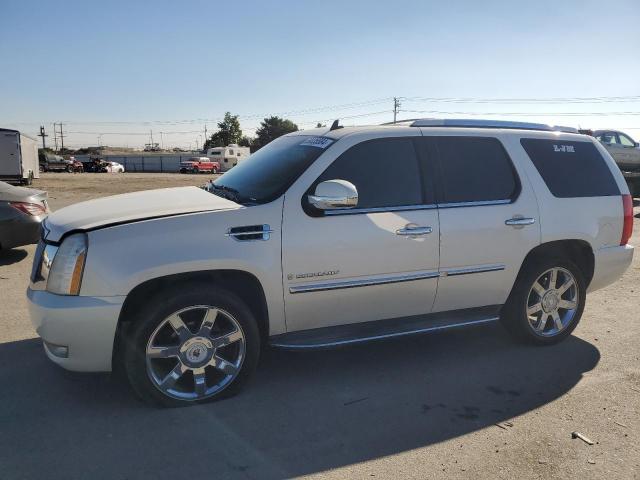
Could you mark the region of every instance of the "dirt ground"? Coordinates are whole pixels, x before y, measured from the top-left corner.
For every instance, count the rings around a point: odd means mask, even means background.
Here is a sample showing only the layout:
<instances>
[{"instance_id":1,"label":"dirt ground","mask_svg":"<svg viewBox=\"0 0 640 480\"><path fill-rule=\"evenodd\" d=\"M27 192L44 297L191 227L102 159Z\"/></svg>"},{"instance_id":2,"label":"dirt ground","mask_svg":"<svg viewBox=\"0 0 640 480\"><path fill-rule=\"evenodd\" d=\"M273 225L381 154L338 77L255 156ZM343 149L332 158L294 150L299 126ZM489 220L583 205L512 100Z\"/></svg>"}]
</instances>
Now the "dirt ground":
<instances>
[{"instance_id":1,"label":"dirt ground","mask_svg":"<svg viewBox=\"0 0 640 480\"><path fill-rule=\"evenodd\" d=\"M106 374L80 374L63 371L47 360L28 318L25 295L34 246L0 253L0 478L95 479L233 478L246 479L306 477L338 478L609 479L640 479L640 254L618 283L589 295L583 319L573 336L558 346L540 348L515 345L498 325L442 333L322 352L300 353L266 350L254 379L239 396L209 405L169 410L154 409L141 404L121 381ZM44 174L33 187L49 190L53 210L86 199L123 192L168 186L204 184L208 175L124 174ZM640 244L640 210L637 206L633 244ZM570 436L575 430L596 442L593 446Z\"/></svg>"}]
</instances>

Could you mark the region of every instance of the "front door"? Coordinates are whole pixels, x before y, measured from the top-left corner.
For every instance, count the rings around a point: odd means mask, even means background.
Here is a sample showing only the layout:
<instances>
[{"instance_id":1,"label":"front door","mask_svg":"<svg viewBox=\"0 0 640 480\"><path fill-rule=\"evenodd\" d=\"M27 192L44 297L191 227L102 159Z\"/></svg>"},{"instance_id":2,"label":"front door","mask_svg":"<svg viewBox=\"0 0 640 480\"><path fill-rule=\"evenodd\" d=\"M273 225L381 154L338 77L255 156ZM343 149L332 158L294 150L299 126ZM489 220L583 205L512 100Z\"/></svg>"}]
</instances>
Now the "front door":
<instances>
[{"instance_id":1,"label":"front door","mask_svg":"<svg viewBox=\"0 0 640 480\"><path fill-rule=\"evenodd\" d=\"M405 134L409 137L368 139L365 135L341 140L316 161L323 164L314 178L302 177L303 184L295 186L286 194L282 230L282 262L287 330L291 331L422 314L431 312L437 288L439 257L439 233L438 214L434 204L432 188L423 188L423 181L414 142L421 132L407 127L397 130L397 134ZM347 180L356 186L359 196L358 205L353 210L316 212L307 208L306 195L314 192L317 182L336 179Z\"/></svg>"}]
</instances>

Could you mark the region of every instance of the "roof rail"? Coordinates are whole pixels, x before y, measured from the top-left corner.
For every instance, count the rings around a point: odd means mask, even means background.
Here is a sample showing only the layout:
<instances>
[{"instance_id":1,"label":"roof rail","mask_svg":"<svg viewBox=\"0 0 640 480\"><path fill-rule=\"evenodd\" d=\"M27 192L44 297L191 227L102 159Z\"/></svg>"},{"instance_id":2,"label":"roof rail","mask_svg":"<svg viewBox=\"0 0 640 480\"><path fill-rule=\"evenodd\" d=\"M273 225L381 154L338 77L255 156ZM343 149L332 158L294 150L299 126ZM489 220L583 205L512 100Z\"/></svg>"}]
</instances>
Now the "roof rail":
<instances>
[{"instance_id":1,"label":"roof rail","mask_svg":"<svg viewBox=\"0 0 640 480\"><path fill-rule=\"evenodd\" d=\"M410 126L415 127L449 127L472 128L490 128L513 129L548 131L554 131L570 133L578 133L578 130L572 127L558 126L552 126L546 124L512 121L473 119L428 119L418 119L413 121Z\"/></svg>"}]
</instances>

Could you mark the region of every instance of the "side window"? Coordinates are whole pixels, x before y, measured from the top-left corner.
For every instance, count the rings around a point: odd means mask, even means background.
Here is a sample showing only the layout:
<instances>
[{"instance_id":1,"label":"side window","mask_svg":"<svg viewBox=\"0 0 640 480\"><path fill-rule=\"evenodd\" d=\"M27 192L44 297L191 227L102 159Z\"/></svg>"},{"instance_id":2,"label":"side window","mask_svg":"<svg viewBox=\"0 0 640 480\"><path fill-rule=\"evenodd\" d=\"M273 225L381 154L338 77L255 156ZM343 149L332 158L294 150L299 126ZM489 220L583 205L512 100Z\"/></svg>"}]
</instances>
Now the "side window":
<instances>
[{"instance_id":1,"label":"side window","mask_svg":"<svg viewBox=\"0 0 640 480\"><path fill-rule=\"evenodd\" d=\"M439 159L439 166L441 173L442 203L453 203L510 200L516 196L519 190L519 183L511 161L499 140L495 138L483 137L447 137L434 137Z\"/></svg>"},{"instance_id":2,"label":"side window","mask_svg":"<svg viewBox=\"0 0 640 480\"><path fill-rule=\"evenodd\" d=\"M229 155L234 155L234 152L231 148L229 151Z\"/></svg>"},{"instance_id":3,"label":"side window","mask_svg":"<svg viewBox=\"0 0 640 480\"><path fill-rule=\"evenodd\" d=\"M554 140L525 138L520 142L551 192L556 197L562 198L581 197L611 196L620 194L617 184L606 162L594 144L590 142L565 141L561 139Z\"/></svg>"},{"instance_id":4,"label":"side window","mask_svg":"<svg viewBox=\"0 0 640 480\"><path fill-rule=\"evenodd\" d=\"M596 138L600 141L605 144L610 145L615 145L619 143L617 135L613 132L603 132Z\"/></svg>"},{"instance_id":5,"label":"side window","mask_svg":"<svg viewBox=\"0 0 640 480\"><path fill-rule=\"evenodd\" d=\"M634 147L635 143L631 138L624 134L620 134L618 135L621 145L622 145L626 147Z\"/></svg>"},{"instance_id":6,"label":"side window","mask_svg":"<svg viewBox=\"0 0 640 480\"><path fill-rule=\"evenodd\" d=\"M377 208L405 206L422 204L422 195L418 162L414 146L411 138L382 138L363 142L352 147L337 158L323 173L314 184L311 190L319 183L328 180L339 179L346 180L354 184L358 191L358 204L356 208Z\"/></svg>"}]
</instances>

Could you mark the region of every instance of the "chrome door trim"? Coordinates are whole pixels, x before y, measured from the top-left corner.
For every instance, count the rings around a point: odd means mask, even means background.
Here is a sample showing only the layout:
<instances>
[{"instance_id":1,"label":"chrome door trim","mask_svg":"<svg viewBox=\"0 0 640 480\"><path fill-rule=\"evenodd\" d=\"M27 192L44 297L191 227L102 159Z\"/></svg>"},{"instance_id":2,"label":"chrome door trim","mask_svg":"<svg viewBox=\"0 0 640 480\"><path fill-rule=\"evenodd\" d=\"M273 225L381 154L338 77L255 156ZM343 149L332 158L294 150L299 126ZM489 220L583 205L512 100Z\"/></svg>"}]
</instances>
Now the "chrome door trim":
<instances>
[{"instance_id":1,"label":"chrome door trim","mask_svg":"<svg viewBox=\"0 0 640 480\"><path fill-rule=\"evenodd\" d=\"M378 213L402 211L425 210L429 210L439 208L453 208L466 207L483 206L500 205L513 203L513 200L509 199L502 200L478 201L445 203L421 205L413 205L389 207L357 208L353 208L345 210L340 209L332 210L328 210L324 212L324 216L348 215L357 214Z\"/></svg>"},{"instance_id":2,"label":"chrome door trim","mask_svg":"<svg viewBox=\"0 0 640 480\"><path fill-rule=\"evenodd\" d=\"M471 274L480 273L492 272L505 270L506 266L503 264L492 264L494 265L489 265L470 267L461 268L443 269L439 275L445 277L450 276L455 276Z\"/></svg>"},{"instance_id":3,"label":"chrome door trim","mask_svg":"<svg viewBox=\"0 0 640 480\"><path fill-rule=\"evenodd\" d=\"M371 341L417 334L425 333L454 328L476 325L498 321L500 317L493 316L483 319L461 322L452 324L421 328L408 331L361 337L343 340L339 340L318 344L297 344L275 343L270 343L270 346L291 349L314 349L361 343Z\"/></svg>"},{"instance_id":4,"label":"chrome door trim","mask_svg":"<svg viewBox=\"0 0 640 480\"><path fill-rule=\"evenodd\" d=\"M438 208L436 204L428 204L426 205L413 205L390 207L355 208L353 208L346 210L329 210L324 212L325 217L326 216L345 215L367 213L377 213L401 211L422 210L429 210Z\"/></svg>"},{"instance_id":5,"label":"chrome door trim","mask_svg":"<svg viewBox=\"0 0 640 480\"><path fill-rule=\"evenodd\" d=\"M483 206L500 205L513 203L511 199L505 199L503 200L480 201L460 202L441 203L437 204L437 208L453 208L462 207L479 206Z\"/></svg>"},{"instance_id":6,"label":"chrome door trim","mask_svg":"<svg viewBox=\"0 0 640 480\"><path fill-rule=\"evenodd\" d=\"M301 285L289 287L289 292L292 294L321 291L359 287L368 286L372 286L403 282L419 280L436 278L440 276L439 272L432 271L424 272L381 277L372 279L348 280Z\"/></svg>"}]
</instances>

